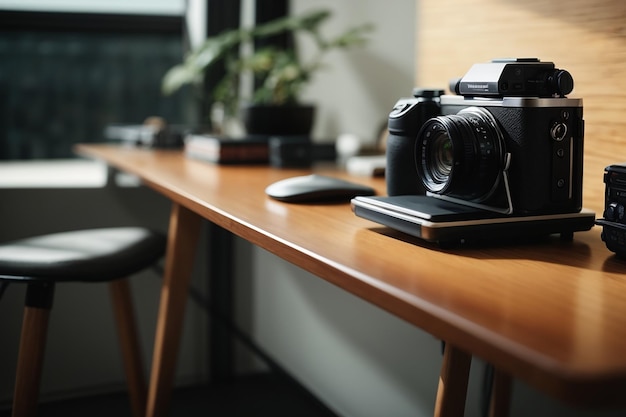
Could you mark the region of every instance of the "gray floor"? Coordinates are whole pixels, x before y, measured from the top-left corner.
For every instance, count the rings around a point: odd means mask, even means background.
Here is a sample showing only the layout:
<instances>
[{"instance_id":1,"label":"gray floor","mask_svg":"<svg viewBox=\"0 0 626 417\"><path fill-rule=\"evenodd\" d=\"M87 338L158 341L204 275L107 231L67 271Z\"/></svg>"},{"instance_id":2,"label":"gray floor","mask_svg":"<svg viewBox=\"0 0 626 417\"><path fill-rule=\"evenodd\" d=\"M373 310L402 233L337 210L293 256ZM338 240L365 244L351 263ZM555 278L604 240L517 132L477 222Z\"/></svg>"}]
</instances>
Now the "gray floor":
<instances>
[{"instance_id":1,"label":"gray floor","mask_svg":"<svg viewBox=\"0 0 626 417\"><path fill-rule=\"evenodd\" d=\"M210 385L181 388L174 391L169 415L175 417L211 416L238 417L242 416L279 417L338 417L309 393L284 378L271 374L262 374L235 378L233 381ZM39 408L39 417L111 417L130 417L130 409L126 393L115 393L52 403L41 404ZM2 410L0 414L3 417L10 415L8 410Z\"/></svg>"}]
</instances>

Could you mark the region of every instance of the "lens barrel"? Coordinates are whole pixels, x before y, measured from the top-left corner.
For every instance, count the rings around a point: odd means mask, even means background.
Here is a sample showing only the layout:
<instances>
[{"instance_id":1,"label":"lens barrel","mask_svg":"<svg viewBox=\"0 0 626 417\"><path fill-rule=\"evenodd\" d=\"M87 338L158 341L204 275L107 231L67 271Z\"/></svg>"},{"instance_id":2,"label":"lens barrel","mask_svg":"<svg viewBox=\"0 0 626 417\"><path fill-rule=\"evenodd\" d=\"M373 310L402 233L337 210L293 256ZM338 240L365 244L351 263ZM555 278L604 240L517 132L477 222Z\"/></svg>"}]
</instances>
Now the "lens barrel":
<instances>
[{"instance_id":1,"label":"lens barrel","mask_svg":"<svg viewBox=\"0 0 626 417\"><path fill-rule=\"evenodd\" d=\"M418 174L426 190L430 192L475 202L481 202L489 198L497 186L504 168L505 145L503 136L493 116L484 108L470 107L462 110L455 115L440 116L429 119L418 133L415 148L415 158Z\"/></svg>"}]
</instances>

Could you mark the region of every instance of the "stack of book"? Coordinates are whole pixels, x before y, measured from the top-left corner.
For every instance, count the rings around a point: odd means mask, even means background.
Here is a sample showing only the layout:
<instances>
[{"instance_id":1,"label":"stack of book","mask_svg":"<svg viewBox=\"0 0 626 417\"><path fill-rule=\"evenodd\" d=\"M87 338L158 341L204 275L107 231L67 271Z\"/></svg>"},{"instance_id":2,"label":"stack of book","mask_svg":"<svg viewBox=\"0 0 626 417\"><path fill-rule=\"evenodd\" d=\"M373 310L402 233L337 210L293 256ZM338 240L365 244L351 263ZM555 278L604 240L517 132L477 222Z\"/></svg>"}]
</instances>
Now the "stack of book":
<instances>
[{"instance_id":1,"label":"stack of book","mask_svg":"<svg viewBox=\"0 0 626 417\"><path fill-rule=\"evenodd\" d=\"M192 158L220 164L235 164L268 163L269 159L269 136L248 136L240 138L234 138L207 134L195 133L186 135L184 148L186 156Z\"/></svg>"}]
</instances>

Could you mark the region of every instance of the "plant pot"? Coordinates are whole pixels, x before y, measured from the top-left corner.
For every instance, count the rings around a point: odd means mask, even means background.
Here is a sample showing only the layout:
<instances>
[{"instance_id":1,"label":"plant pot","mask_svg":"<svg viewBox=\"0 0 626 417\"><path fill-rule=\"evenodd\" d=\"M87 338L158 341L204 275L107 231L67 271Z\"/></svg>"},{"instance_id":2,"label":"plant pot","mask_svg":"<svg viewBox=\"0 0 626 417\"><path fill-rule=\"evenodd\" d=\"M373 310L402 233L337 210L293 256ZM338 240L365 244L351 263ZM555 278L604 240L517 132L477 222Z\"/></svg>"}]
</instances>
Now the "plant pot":
<instances>
[{"instance_id":1,"label":"plant pot","mask_svg":"<svg viewBox=\"0 0 626 417\"><path fill-rule=\"evenodd\" d=\"M248 135L306 136L310 136L313 125L315 109L313 105L253 105L244 105L241 110L241 116Z\"/></svg>"}]
</instances>

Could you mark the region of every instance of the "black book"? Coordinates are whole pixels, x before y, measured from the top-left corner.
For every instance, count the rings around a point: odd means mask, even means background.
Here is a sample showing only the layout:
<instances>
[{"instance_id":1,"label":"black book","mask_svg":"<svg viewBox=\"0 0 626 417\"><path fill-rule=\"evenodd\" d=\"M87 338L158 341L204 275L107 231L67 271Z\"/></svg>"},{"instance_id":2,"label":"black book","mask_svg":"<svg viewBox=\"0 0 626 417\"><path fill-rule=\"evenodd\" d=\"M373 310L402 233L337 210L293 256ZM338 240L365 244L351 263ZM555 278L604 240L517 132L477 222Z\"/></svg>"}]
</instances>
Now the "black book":
<instances>
[{"instance_id":1,"label":"black book","mask_svg":"<svg viewBox=\"0 0 626 417\"><path fill-rule=\"evenodd\" d=\"M184 148L186 156L192 158L220 164L263 163L268 163L269 159L269 136L256 135L239 138L235 138L208 134L190 134L186 136Z\"/></svg>"}]
</instances>

